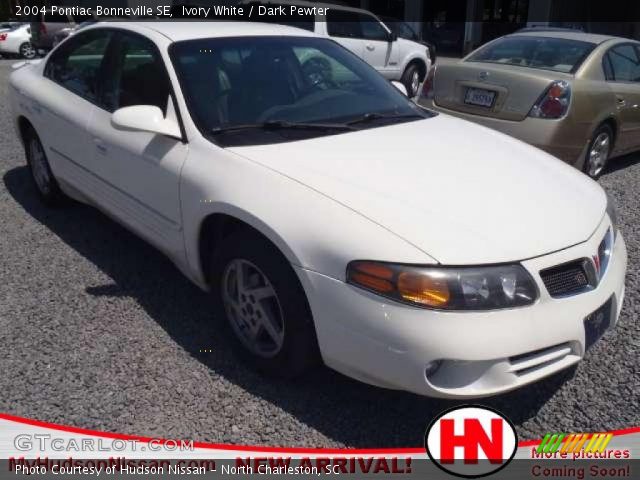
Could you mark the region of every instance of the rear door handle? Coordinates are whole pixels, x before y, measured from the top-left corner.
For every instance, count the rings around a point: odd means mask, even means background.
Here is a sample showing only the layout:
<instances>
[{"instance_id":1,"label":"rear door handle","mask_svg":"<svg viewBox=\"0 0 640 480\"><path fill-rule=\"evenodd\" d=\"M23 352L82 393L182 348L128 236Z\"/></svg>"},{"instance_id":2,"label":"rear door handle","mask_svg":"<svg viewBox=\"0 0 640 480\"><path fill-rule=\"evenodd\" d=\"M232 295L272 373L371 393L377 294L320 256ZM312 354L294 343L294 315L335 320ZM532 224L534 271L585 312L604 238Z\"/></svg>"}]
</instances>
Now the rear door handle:
<instances>
[{"instance_id":1,"label":"rear door handle","mask_svg":"<svg viewBox=\"0 0 640 480\"><path fill-rule=\"evenodd\" d=\"M366 46L367 50L371 51L375 50L375 46L373 45L368 45Z\"/></svg>"},{"instance_id":2,"label":"rear door handle","mask_svg":"<svg viewBox=\"0 0 640 480\"><path fill-rule=\"evenodd\" d=\"M626 104L626 99L624 97L618 96L617 95L616 100L618 105L621 106L625 106Z\"/></svg>"},{"instance_id":3,"label":"rear door handle","mask_svg":"<svg viewBox=\"0 0 640 480\"><path fill-rule=\"evenodd\" d=\"M94 138L94 143L96 147L96 148L100 154L105 155L107 154L107 148L102 140L98 138Z\"/></svg>"}]
</instances>

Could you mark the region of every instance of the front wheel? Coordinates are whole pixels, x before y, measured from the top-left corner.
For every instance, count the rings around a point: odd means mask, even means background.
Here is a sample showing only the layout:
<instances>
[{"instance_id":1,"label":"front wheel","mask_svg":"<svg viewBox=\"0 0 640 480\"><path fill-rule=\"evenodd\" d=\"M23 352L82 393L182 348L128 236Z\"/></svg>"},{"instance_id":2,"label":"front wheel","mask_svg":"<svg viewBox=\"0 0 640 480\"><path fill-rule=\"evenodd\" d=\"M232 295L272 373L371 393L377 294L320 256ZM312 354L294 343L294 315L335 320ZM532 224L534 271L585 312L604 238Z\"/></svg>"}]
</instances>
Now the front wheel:
<instances>
[{"instance_id":1,"label":"front wheel","mask_svg":"<svg viewBox=\"0 0 640 480\"><path fill-rule=\"evenodd\" d=\"M60 188L52 172L42 144L36 132L30 127L24 137L27 162L30 170L32 179L41 198L44 203L50 205L59 205L65 201L66 197Z\"/></svg>"},{"instance_id":2,"label":"front wheel","mask_svg":"<svg viewBox=\"0 0 640 480\"><path fill-rule=\"evenodd\" d=\"M595 132L587 150L586 157L582 171L594 179L598 179L607 165L612 148L613 142L613 133L611 128L607 125L602 125Z\"/></svg>"},{"instance_id":3,"label":"front wheel","mask_svg":"<svg viewBox=\"0 0 640 480\"><path fill-rule=\"evenodd\" d=\"M405 87L407 91L409 98L414 98L418 93L419 88L421 80L420 71L416 64L410 64L406 69L402 76L401 81Z\"/></svg>"},{"instance_id":4,"label":"front wheel","mask_svg":"<svg viewBox=\"0 0 640 480\"><path fill-rule=\"evenodd\" d=\"M21 57L27 59L32 59L36 57L37 56L37 52L33 45L29 42L24 42L19 48L19 52Z\"/></svg>"},{"instance_id":5,"label":"front wheel","mask_svg":"<svg viewBox=\"0 0 640 480\"><path fill-rule=\"evenodd\" d=\"M258 371L280 377L289 378L296 377L318 362L319 356L313 321L304 291L291 265L273 245L256 233L244 229L231 235L222 242L213 258L211 267L212 289L217 316L224 319L230 329L236 350L243 359Z\"/></svg>"}]
</instances>

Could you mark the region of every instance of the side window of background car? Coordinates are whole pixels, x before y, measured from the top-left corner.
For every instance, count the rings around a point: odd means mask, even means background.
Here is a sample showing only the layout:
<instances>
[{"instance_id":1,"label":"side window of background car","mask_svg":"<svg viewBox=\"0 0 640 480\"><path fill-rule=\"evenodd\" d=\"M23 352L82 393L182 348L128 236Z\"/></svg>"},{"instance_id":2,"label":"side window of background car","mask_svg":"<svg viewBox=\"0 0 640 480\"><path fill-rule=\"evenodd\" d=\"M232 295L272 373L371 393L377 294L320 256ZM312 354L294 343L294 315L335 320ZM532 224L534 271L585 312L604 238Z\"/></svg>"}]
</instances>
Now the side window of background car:
<instances>
[{"instance_id":1,"label":"side window of background car","mask_svg":"<svg viewBox=\"0 0 640 480\"><path fill-rule=\"evenodd\" d=\"M353 38L363 38L362 27L359 14L352 12L334 9L329 9L327 13L327 30L329 35L334 37Z\"/></svg>"},{"instance_id":2,"label":"side window of background car","mask_svg":"<svg viewBox=\"0 0 640 480\"><path fill-rule=\"evenodd\" d=\"M159 107L165 114L170 93L169 78L162 60L156 48L151 41L137 35L121 34L117 43L116 52L106 75L103 95L101 101L102 106L109 111L114 111L120 108L136 105L150 105Z\"/></svg>"},{"instance_id":3,"label":"side window of background car","mask_svg":"<svg viewBox=\"0 0 640 480\"><path fill-rule=\"evenodd\" d=\"M389 38L387 30L383 26L376 18L368 15L360 14L361 27L363 38L370 40L385 41Z\"/></svg>"},{"instance_id":4,"label":"side window of background car","mask_svg":"<svg viewBox=\"0 0 640 480\"><path fill-rule=\"evenodd\" d=\"M293 51L300 64L300 67L307 81L313 86L317 86L323 89L334 88L341 88L346 84L354 84L362 80L351 70L345 66L316 48L312 47L294 47Z\"/></svg>"},{"instance_id":5,"label":"side window of background car","mask_svg":"<svg viewBox=\"0 0 640 480\"><path fill-rule=\"evenodd\" d=\"M603 60L603 69L606 81L612 81L615 79L610 57L609 52L608 52L604 55Z\"/></svg>"},{"instance_id":6,"label":"side window of background car","mask_svg":"<svg viewBox=\"0 0 640 480\"><path fill-rule=\"evenodd\" d=\"M623 45L613 48L606 54L610 65L610 71L607 73L607 59L605 59L604 69L608 79L621 82L640 82L640 58L637 50L634 45Z\"/></svg>"},{"instance_id":7,"label":"side window of background car","mask_svg":"<svg viewBox=\"0 0 640 480\"><path fill-rule=\"evenodd\" d=\"M110 31L98 30L93 30L88 32L80 33L53 53L45 68L44 75L68 89L90 101L96 101L98 93L99 73L111 35Z\"/></svg>"}]
</instances>

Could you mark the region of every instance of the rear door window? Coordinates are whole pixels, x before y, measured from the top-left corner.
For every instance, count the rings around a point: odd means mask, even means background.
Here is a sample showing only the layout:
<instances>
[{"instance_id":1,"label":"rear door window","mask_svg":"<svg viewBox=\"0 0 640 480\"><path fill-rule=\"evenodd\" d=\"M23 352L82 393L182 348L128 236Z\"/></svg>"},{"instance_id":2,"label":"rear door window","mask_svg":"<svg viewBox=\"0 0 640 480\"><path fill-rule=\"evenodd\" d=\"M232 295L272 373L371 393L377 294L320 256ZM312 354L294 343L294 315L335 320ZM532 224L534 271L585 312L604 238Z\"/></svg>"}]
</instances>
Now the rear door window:
<instances>
[{"instance_id":1,"label":"rear door window","mask_svg":"<svg viewBox=\"0 0 640 480\"><path fill-rule=\"evenodd\" d=\"M92 102L97 100L99 83L101 78L100 72L111 37L111 32L107 30L92 30L85 32L80 32L58 49L54 51L45 68L44 75L62 86Z\"/></svg>"},{"instance_id":2,"label":"rear door window","mask_svg":"<svg viewBox=\"0 0 640 480\"><path fill-rule=\"evenodd\" d=\"M388 38L388 32L383 26L375 17L367 15L362 14L359 15L360 19L362 32L365 39L369 40L386 41Z\"/></svg>"},{"instance_id":3,"label":"rear door window","mask_svg":"<svg viewBox=\"0 0 640 480\"><path fill-rule=\"evenodd\" d=\"M615 47L609 50L607 54L607 59L610 66L608 73L605 60L605 72L610 80L622 82L631 82L635 83L640 82L640 60L637 48L633 45L629 44Z\"/></svg>"},{"instance_id":4,"label":"rear door window","mask_svg":"<svg viewBox=\"0 0 640 480\"><path fill-rule=\"evenodd\" d=\"M356 12L333 9L329 9L327 13L327 30L330 36L348 38L353 38L385 41L388 37L388 32L378 20L373 16Z\"/></svg>"},{"instance_id":5,"label":"rear door window","mask_svg":"<svg viewBox=\"0 0 640 480\"><path fill-rule=\"evenodd\" d=\"M346 38L363 38L362 27L358 13L334 9L329 9L326 16L327 24L327 30L330 36Z\"/></svg>"}]
</instances>

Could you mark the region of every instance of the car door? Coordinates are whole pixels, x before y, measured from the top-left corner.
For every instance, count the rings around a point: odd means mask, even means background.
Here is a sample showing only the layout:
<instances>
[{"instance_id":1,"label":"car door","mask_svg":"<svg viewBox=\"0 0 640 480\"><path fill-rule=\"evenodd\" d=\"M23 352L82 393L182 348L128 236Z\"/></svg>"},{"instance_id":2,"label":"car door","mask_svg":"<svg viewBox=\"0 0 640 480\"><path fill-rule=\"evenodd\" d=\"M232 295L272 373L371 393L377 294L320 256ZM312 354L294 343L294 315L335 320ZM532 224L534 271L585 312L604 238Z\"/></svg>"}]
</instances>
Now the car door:
<instances>
[{"instance_id":1,"label":"car door","mask_svg":"<svg viewBox=\"0 0 640 480\"><path fill-rule=\"evenodd\" d=\"M640 50L636 44L626 43L611 48L605 55L603 65L607 82L614 93L616 104L618 124L617 148L621 151L628 151L640 149Z\"/></svg>"},{"instance_id":2,"label":"car door","mask_svg":"<svg viewBox=\"0 0 640 480\"><path fill-rule=\"evenodd\" d=\"M93 145L87 129L89 120L95 108L99 93L99 82L112 32L102 29L96 29L80 33L51 54L44 69L45 81L42 88L36 93L28 108L33 114L32 119L46 149L51 167L58 178L81 190L88 190L90 183L93 158Z\"/></svg>"},{"instance_id":3,"label":"car door","mask_svg":"<svg viewBox=\"0 0 640 480\"><path fill-rule=\"evenodd\" d=\"M159 107L166 117L173 117L178 123L170 80L163 60L155 44L147 38L132 32L120 31L114 35L114 43L105 72L100 105L93 114L89 125L97 174L102 180L101 192L102 204L122 221L152 243L170 255L182 251L181 216L179 197L179 181L180 171L187 154L187 144L181 139L143 131L116 129L111 122L112 113L120 108L137 105L150 105Z\"/></svg>"},{"instance_id":4,"label":"car door","mask_svg":"<svg viewBox=\"0 0 640 480\"><path fill-rule=\"evenodd\" d=\"M390 72L398 69L398 50L396 48L394 53L394 42L391 42L391 33L374 16L366 14L359 14L359 18L361 25L362 36L364 40L364 60L386 76L389 77Z\"/></svg>"}]
</instances>

